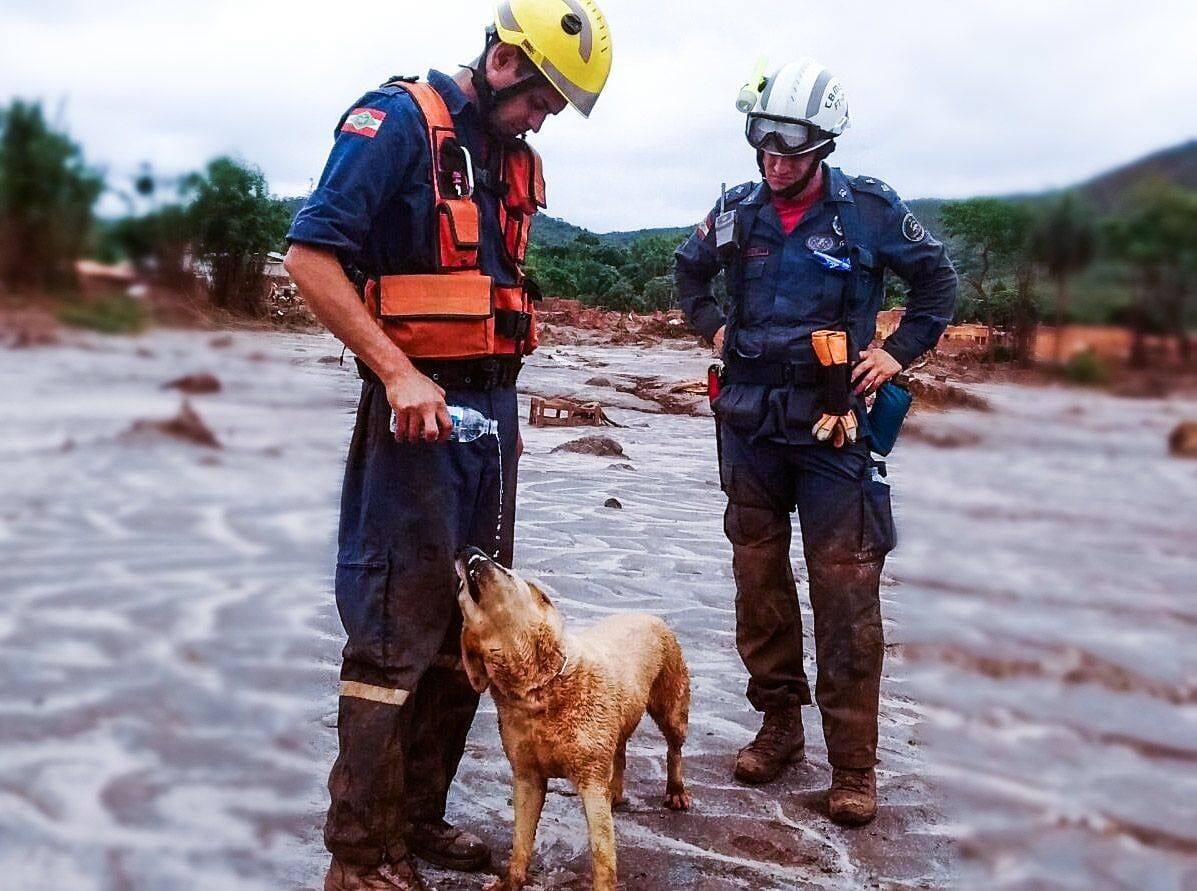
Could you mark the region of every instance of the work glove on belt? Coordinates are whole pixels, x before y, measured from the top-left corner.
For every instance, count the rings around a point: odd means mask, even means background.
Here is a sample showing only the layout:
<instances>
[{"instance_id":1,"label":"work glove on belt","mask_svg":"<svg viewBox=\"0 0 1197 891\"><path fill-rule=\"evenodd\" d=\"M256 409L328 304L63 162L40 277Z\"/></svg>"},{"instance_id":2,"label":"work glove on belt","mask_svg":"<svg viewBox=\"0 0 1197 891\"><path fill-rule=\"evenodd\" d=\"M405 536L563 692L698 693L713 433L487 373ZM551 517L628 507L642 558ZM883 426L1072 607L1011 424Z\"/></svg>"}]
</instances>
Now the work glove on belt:
<instances>
[{"instance_id":1,"label":"work glove on belt","mask_svg":"<svg viewBox=\"0 0 1197 891\"><path fill-rule=\"evenodd\" d=\"M857 419L852 407L848 336L846 332L833 330L819 330L811 334L815 354L822 368L824 389L823 413L812 428L812 434L818 442L830 441L837 448L856 442L858 429Z\"/></svg>"}]
</instances>

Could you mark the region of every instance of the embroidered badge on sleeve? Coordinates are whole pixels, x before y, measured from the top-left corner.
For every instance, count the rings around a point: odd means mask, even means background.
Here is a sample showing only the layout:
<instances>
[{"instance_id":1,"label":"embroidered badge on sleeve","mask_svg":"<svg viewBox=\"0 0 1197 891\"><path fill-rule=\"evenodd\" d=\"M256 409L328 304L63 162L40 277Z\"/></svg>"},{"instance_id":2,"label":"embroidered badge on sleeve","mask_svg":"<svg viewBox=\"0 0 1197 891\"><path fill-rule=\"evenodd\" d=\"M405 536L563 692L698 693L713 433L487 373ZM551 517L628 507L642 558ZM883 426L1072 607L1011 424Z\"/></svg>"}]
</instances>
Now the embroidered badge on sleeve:
<instances>
[{"instance_id":1,"label":"embroidered badge on sleeve","mask_svg":"<svg viewBox=\"0 0 1197 891\"><path fill-rule=\"evenodd\" d=\"M356 134L372 138L376 136L386 116L385 112L363 107L354 109L346 118L340 132Z\"/></svg>"}]
</instances>

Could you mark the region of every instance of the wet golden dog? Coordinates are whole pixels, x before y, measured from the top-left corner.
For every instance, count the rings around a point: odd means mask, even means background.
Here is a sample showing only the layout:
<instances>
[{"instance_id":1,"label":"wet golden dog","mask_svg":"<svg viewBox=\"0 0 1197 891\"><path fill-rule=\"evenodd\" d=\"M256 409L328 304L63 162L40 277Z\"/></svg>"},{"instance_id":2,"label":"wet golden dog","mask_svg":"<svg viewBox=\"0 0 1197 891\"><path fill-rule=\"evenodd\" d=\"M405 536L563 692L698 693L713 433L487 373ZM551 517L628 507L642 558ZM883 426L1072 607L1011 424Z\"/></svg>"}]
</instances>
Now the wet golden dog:
<instances>
[{"instance_id":1,"label":"wet golden dog","mask_svg":"<svg viewBox=\"0 0 1197 891\"><path fill-rule=\"evenodd\" d=\"M687 729L690 691L688 671L675 636L660 619L647 615L616 615L576 634L566 633L561 615L541 589L492 561L476 548L460 554L456 565L463 584L458 596L464 619L461 639L463 663L473 687L481 693L489 686L496 703L503 746L513 769L515 818L513 848L506 876L489 887L498 891L516 891L524 886L549 777L564 777L574 784L583 805L589 830L594 890L615 890L617 876L612 804L622 801L626 742L647 710L667 740L667 779L665 805L674 810L687 809L690 802L683 783L681 752Z\"/></svg>"}]
</instances>

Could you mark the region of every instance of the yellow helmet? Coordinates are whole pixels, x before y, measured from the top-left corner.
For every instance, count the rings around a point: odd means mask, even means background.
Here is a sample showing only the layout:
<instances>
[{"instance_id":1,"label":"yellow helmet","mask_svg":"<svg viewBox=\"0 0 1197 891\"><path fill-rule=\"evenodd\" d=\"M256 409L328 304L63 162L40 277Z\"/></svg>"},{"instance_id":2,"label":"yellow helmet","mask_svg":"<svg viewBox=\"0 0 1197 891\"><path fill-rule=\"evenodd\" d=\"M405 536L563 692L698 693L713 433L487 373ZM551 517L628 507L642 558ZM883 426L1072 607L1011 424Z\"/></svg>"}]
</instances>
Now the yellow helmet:
<instances>
[{"instance_id":1,"label":"yellow helmet","mask_svg":"<svg viewBox=\"0 0 1197 891\"><path fill-rule=\"evenodd\" d=\"M497 6L495 21L496 36L501 42L519 47L561 95L585 117L589 116L607 80L611 66L611 38L605 18L594 0L505 0Z\"/></svg>"}]
</instances>

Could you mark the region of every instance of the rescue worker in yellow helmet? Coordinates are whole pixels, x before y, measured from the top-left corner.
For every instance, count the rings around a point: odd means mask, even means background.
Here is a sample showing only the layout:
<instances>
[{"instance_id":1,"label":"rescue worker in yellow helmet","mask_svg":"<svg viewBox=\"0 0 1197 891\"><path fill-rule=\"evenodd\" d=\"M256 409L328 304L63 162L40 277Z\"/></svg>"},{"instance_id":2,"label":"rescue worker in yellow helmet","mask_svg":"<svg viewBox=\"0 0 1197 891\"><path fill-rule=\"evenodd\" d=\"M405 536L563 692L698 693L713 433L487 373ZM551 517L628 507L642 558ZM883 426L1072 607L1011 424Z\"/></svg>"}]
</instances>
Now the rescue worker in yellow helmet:
<instances>
[{"instance_id":1,"label":"rescue worker in yellow helmet","mask_svg":"<svg viewBox=\"0 0 1197 891\"><path fill-rule=\"evenodd\" d=\"M338 756L328 779L331 801L323 837L333 856L325 891L425 890L412 854L448 868L477 870L489 863L489 850L478 837L445 821L446 800L479 700L460 664L460 627L454 557L466 547L478 547L506 566L512 565L518 430L516 383L522 357L536 347L534 287L522 270L531 217L546 203L539 157L522 137L569 104L589 116L611 70L611 42L605 19L592 0L510 0L499 5L480 58L451 76L433 70L426 79L395 78L357 100L339 120L332 151L318 186L291 226L286 266L314 313L353 351L363 383L344 479L335 583L336 604L347 635L340 675ZM474 409L497 423L497 436L470 443L446 443L453 430L449 406Z\"/></svg>"}]
</instances>

